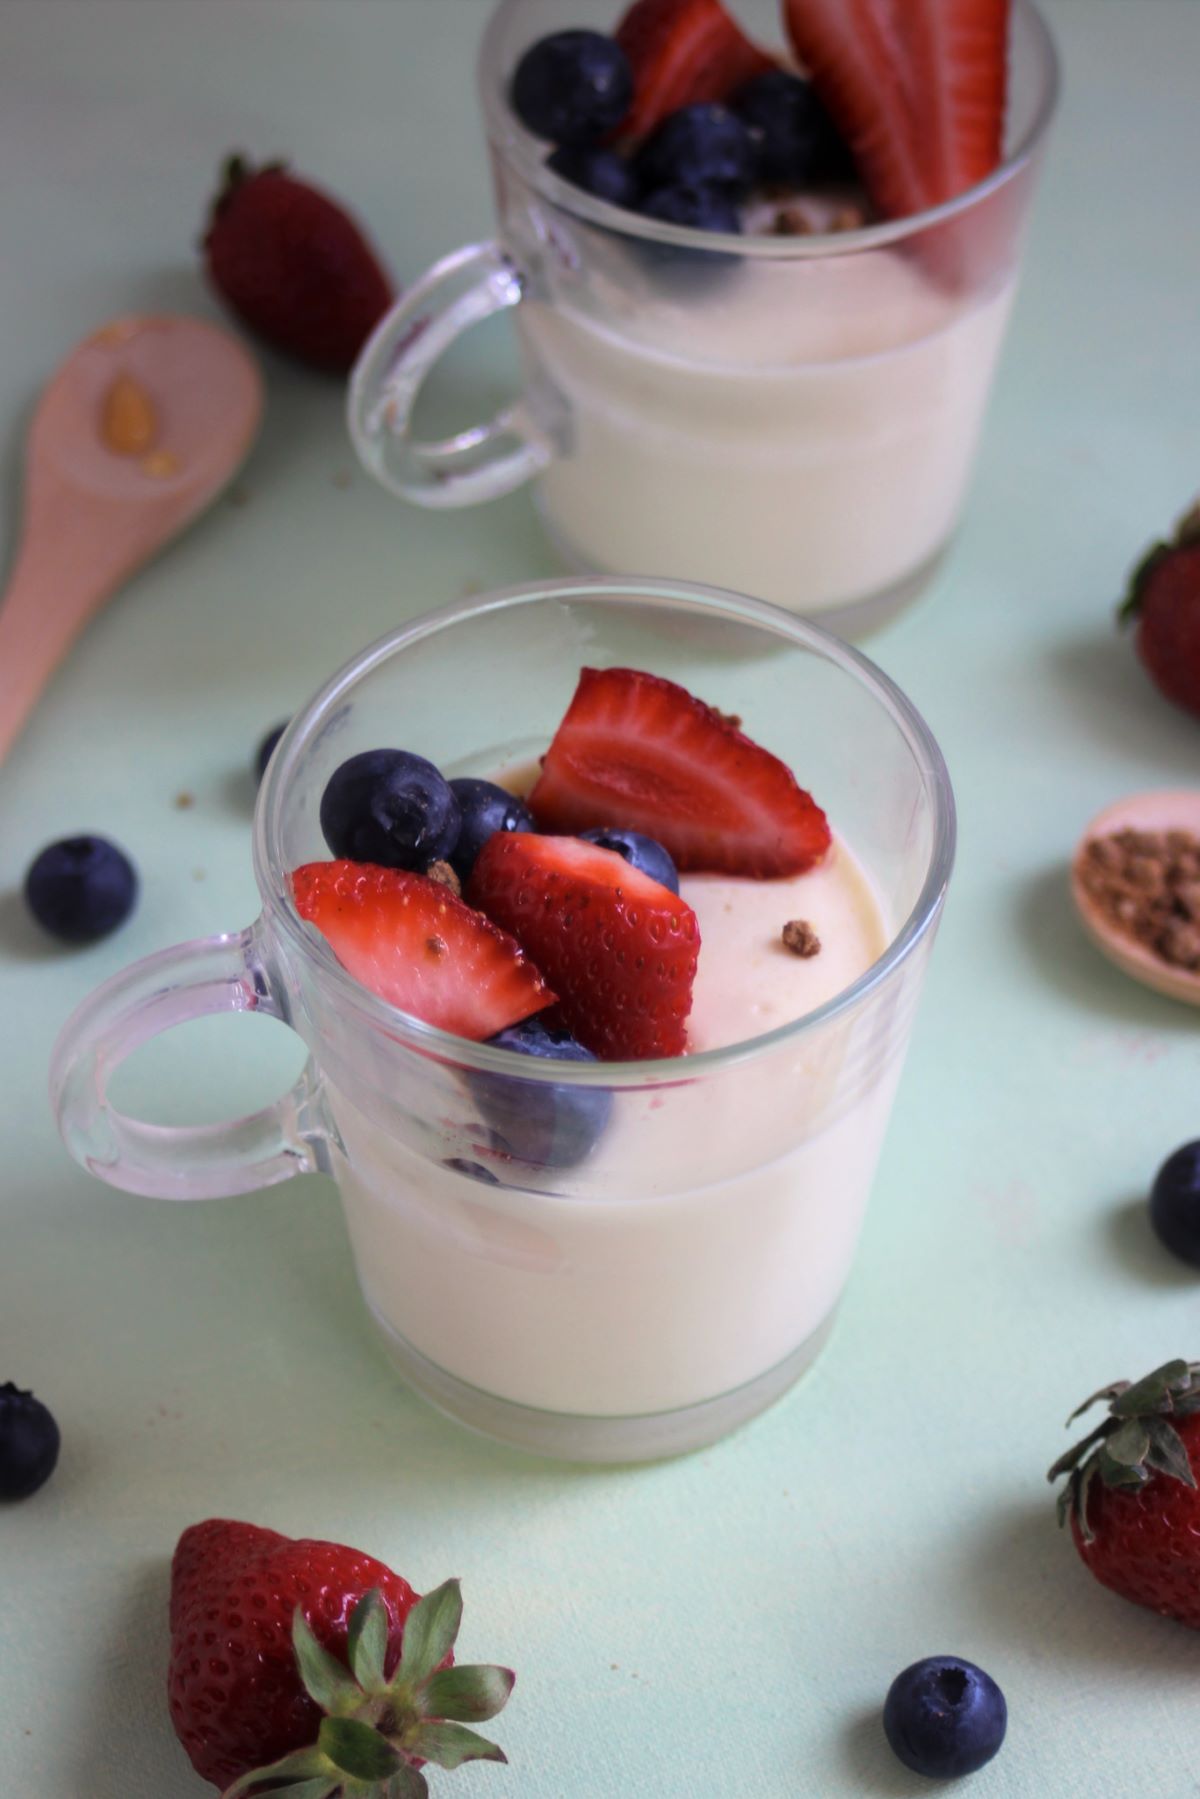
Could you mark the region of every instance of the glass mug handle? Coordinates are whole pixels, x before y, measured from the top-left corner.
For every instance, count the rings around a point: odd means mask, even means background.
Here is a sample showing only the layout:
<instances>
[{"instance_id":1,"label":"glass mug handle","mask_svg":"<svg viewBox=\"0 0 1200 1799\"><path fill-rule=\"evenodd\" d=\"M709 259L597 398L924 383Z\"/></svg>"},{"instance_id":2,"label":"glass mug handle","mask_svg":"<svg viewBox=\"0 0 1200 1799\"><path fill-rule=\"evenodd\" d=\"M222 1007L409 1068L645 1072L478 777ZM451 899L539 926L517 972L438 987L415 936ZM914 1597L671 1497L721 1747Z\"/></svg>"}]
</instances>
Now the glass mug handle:
<instances>
[{"instance_id":1,"label":"glass mug handle","mask_svg":"<svg viewBox=\"0 0 1200 1799\"><path fill-rule=\"evenodd\" d=\"M134 964L107 981L79 1007L60 1032L51 1060L50 1087L55 1119L67 1148L80 1164L112 1186L146 1196L178 1200L220 1198L268 1186L298 1174L329 1169L324 1143L333 1133L324 1116L318 1072L310 1059L293 1088L275 1103L241 1119L197 1127L156 1126L127 1116L109 1102L106 1091L112 1074L137 1047L173 1027L202 1016L230 1011L255 1011L283 1019L260 954L258 927L175 946Z\"/></svg>"},{"instance_id":2,"label":"glass mug handle","mask_svg":"<svg viewBox=\"0 0 1200 1799\"><path fill-rule=\"evenodd\" d=\"M347 410L348 429L363 466L384 486L409 501L430 508L457 508L500 497L516 489L543 468L555 454L551 442L532 420L522 400L500 412L490 421L439 441L420 441L412 435L412 412L425 377L459 336L491 316L520 304L525 292L525 276L494 241L459 249L434 265L382 319L360 354L350 379Z\"/></svg>"}]
</instances>

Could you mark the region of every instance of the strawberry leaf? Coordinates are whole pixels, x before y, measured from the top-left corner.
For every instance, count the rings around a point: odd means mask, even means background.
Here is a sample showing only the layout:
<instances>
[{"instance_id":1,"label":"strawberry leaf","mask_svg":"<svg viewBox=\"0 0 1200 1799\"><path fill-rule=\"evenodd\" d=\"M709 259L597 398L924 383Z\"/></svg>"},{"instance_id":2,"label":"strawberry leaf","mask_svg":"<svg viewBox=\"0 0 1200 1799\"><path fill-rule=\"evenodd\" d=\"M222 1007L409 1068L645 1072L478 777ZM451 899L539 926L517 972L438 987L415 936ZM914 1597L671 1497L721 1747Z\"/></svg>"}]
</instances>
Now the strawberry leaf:
<instances>
[{"instance_id":1,"label":"strawberry leaf","mask_svg":"<svg viewBox=\"0 0 1200 1799\"><path fill-rule=\"evenodd\" d=\"M394 1686L412 1687L431 1675L453 1647L461 1623L462 1603L460 1583L452 1578L421 1599L405 1621L401 1660Z\"/></svg>"},{"instance_id":2,"label":"strawberry leaf","mask_svg":"<svg viewBox=\"0 0 1200 1799\"><path fill-rule=\"evenodd\" d=\"M274 1763L244 1774L224 1791L220 1799L241 1799L256 1788L269 1787L272 1791L289 1792L297 1786L312 1780L333 1778L335 1787L339 1784L336 1770L327 1756L317 1746L290 1753Z\"/></svg>"},{"instance_id":3,"label":"strawberry leaf","mask_svg":"<svg viewBox=\"0 0 1200 1799\"><path fill-rule=\"evenodd\" d=\"M498 1714L506 1704L516 1677L511 1670L489 1665L460 1665L435 1672L422 1686L420 1696L423 1711L429 1718L473 1722L485 1721Z\"/></svg>"},{"instance_id":4,"label":"strawberry leaf","mask_svg":"<svg viewBox=\"0 0 1200 1799\"><path fill-rule=\"evenodd\" d=\"M1142 1465L1149 1448L1149 1435L1143 1423L1132 1417L1105 1441L1105 1452L1118 1464L1131 1470Z\"/></svg>"},{"instance_id":5,"label":"strawberry leaf","mask_svg":"<svg viewBox=\"0 0 1200 1799\"><path fill-rule=\"evenodd\" d=\"M1188 1364L1180 1358L1164 1365L1126 1389L1113 1402L1111 1408L1114 1417L1134 1418L1148 1411L1157 1411L1169 1406L1170 1399L1177 1393L1189 1390L1191 1383L1191 1372Z\"/></svg>"},{"instance_id":6,"label":"strawberry leaf","mask_svg":"<svg viewBox=\"0 0 1200 1799\"><path fill-rule=\"evenodd\" d=\"M1183 1440L1172 1426L1160 1418L1146 1418L1143 1422L1149 1441L1146 1459L1148 1466L1195 1489L1197 1484Z\"/></svg>"},{"instance_id":7,"label":"strawberry leaf","mask_svg":"<svg viewBox=\"0 0 1200 1799\"><path fill-rule=\"evenodd\" d=\"M348 1659L356 1680L364 1691L375 1691L384 1685L389 1623L387 1612L379 1589L373 1587L356 1605L349 1621L347 1644Z\"/></svg>"},{"instance_id":8,"label":"strawberry leaf","mask_svg":"<svg viewBox=\"0 0 1200 1799\"><path fill-rule=\"evenodd\" d=\"M416 1768L406 1765L398 1770L383 1790L383 1799L428 1799L429 1789L423 1776Z\"/></svg>"},{"instance_id":9,"label":"strawberry leaf","mask_svg":"<svg viewBox=\"0 0 1200 1799\"><path fill-rule=\"evenodd\" d=\"M403 1764L402 1755L372 1726L359 1720L345 1717L328 1717L323 1720L318 1737L318 1748L339 1772L365 1782L383 1781L392 1777Z\"/></svg>"},{"instance_id":10,"label":"strawberry leaf","mask_svg":"<svg viewBox=\"0 0 1200 1799\"><path fill-rule=\"evenodd\" d=\"M345 1667L318 1642L298 1606L293 1615L293 1646L301 1679L308 1694L323 1711L333 1716L346 1715L357 1710L362 1701L362 1692Z\"/></svg>"},{"instance_id":11,"label":"strawberry leaf","mask_svg":"<svg viewBox=\"0 0 1200 1799\"><path fill-rule=\"evenodd\" d=\"M498 1746L460 1723L430 1722L422 1725L411 1734L412 1753L451 1771L468 1761L481 1759L504 1762L508 1759Z\"/></svg>"}]
</instances>

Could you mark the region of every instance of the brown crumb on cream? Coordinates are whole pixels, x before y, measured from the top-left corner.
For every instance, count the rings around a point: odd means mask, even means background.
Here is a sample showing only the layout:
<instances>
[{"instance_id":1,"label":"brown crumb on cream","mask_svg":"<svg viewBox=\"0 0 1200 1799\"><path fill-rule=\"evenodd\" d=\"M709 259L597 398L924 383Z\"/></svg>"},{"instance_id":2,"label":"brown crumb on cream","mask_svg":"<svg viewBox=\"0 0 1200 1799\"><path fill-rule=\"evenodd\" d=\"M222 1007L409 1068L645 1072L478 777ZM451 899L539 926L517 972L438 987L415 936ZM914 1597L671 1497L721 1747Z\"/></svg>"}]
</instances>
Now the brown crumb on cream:
<instances>
[{"instance_id":1,"label":"brown crumb on cream","mask_svg":"<svg viewBox=\"0 0 1200 1799\"><path fill-rule=\"evenodd\" d=\"M456 872L448 862L443 860L431 863L424 872L427 879L446 888L456 897L461 897L461 882Z\"/></svg>"},{"instance_id":2,"label":"brown crumb on cream","mask_svg":"<svg viewBox=\"0 0 1200 1799\"><path fill-rule=\"evenodd\" d=\"M1078 878L1085 893L1110 923L1169 965L1200 973L1200 838L1186 831L1147 831L1125 829L1085 843L1078 865Z\"/></svg>"},{"instance_id":3,"label":"brown crumb on cream","mask_svg":"<svg viewBox=\"0 0 1200 1799\"><path fill-rule=\"evenodd\" d=\"M785 923L782 929L782 943L788 951L804 959L810 959L820 952L821 942L813 926L806 920L794 919Z\"/></svg>"}]
</instances>

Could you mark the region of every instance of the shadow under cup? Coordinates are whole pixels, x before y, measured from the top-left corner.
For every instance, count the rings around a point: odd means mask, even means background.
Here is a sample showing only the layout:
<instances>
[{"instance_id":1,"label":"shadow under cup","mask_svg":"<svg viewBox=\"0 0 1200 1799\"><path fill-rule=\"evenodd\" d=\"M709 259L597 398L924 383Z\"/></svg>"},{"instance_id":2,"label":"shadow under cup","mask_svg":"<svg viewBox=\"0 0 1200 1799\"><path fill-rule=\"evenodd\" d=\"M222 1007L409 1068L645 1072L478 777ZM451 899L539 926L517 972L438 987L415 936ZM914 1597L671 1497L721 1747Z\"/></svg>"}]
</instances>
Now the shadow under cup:
<instances>
[{"instance_id":1,"label":"shadow under cup","mask_svg":"<svg viewBox=\"0 0 1200 1799\"><path fill-rule=\"evenodd\" d=\"M366 345L351 382L349 429L365 466L388 488L420 506L447 509L488 500L531 480L541 522L568 565L579 570L705 580L809 615L828 614L842 634L875 627L922 587L947 545L963 503L1019 273L1024 232L1057 91L1057 63L1049 33L1028 0L1013 0L1004 160L994 174L941 207L864 229L784 236L757 218L755 234L738 237L673 227L594 198L547 169L547 145L525 131L507 103L512 71L532 41L567 24L610 31L620 6L610 0L503 0L492 16L480 54L479 85L496 198L497 237L447 256L409 289ZM413 419L421 386L455 338L485 318L509 308L521 355L521 399L492 422L439 442L419 441ZM738 15L763 43L779 42L778 0L742 0Z\"/></svg>"},{"instance_id":2,"label":"shadow under cup","mask_svg":"<svg viewBox=\"0 0 1200 1799\"><path fill-rule=\"evenodd\" d=\"M663 583L580 581L514 590L426 616L356 659L291 726L273 760L260 798L254 843L263 917L244 934L168 952L110 982L66 1027L55 1057L54 1086L61 1128L75 1156L114 1184L182 1199L242 1190L319 1166L337 1178L365 1300L407 1382L459 1420L512 1444L571 1459L622 1460L654 1457L708 1443L759 1411L794 1381L822 1344L849 1269L950 870L954 832L951 790L937 746L909 704L872 665L834 639L762 603ZM452 774L488 774L530 762L554 734L583 666L635 666L668 676L745 721L747 731L795 768L869 875L889 927L889 948L863 978L808 1017L733 1048L653 1063L530 1063L439 1032L395 1011L352 981L286 899L288 870L328 854L317 826L320 793L346 756L385 743L411 746ZM297 1092L256 1118L205 1132L156 1132L112 1113L103 1090L109 1070L134 1043L184 1017L229 1006L273 1010L305 1039L312 1056ZM607 1089L613 1108L595 1149L578 1165L551 1168L506 1155L485 1119L479 1093L500 1083L517 1113L565 1086ZM224 994L205 957L226 956Z\"/></svg>"}]
</instances>

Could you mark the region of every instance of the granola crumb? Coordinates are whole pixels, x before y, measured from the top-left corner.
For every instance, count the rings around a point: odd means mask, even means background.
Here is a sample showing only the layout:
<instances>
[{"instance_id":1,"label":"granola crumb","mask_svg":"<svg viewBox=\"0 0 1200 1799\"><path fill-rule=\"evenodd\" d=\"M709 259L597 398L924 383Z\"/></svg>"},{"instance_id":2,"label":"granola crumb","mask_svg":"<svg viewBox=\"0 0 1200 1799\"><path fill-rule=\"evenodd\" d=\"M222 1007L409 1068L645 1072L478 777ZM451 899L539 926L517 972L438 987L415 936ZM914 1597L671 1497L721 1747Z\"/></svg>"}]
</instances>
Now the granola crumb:
<instances>
[{"instance_id":1,"label":"granola crumb","mask_svg":"<svg viewBox=\"0 0 1200 1799\"><path fill-rule=\"evenodd\" d=\"M181 811L191 809L195 804L195 797L190 791L182 790L175 797L173 803L176 809Z\"/></svg>"},{"instance_id":2,"label":"granola crumb","mask_svg":"<svg viewBox=\"0 0 1200 1799\"><path fill-rule=\"evenodd\" d=\"M1085 843L1079 866L1080 884L1106 919L1169 966L1200 972L1200 888L1195 875L1200 862L1200 839L1186 831L1144 831L1125 829Z\"/></svg>"},{"instance_id":3,"label":"granola crumb","mask_svg":"<svg viewBox=\"0 0 1200 1799\"><path fill-rule=\"evenodd\" d=\"M426 941L426 951L432 959L438 960L447 955L449 946L441 936L435 934L430 936Z\"/></svg>"},{"instance_id":4,"label":"granola crumb","mask_svg":"<svg viewBox=\"0 0 1200 1799\"><path fill-rule=\"evenodd\" d=\"M781 934L783 946L790 952L804 959L809 959L818 954L821 948L821 942L813 926L807 920L793 919L784 924Z\"/></svg>"},{"instance_id":5,"label":"granola crumb","mask_svg":"<svg viewBox=\"0 0 1200 1799\"><path fill-rule=\"evenodd\" d=\"M734 713L727 713L718 709L714 709L719 720L725 725L735 730L741 730L743 725L743 719L741 715Z\"/></svg>"},{"instance_id":6,"label":"granola crumb","mask_svg":"<svg viewBox=\"0 0 1200 1799\"><path fill-rule=\"evenodd\" d=\"M456 872L448 862L443 860L431 863L424 872L426 878L446 888L456 897L461 897L461 883Z\"/></svg>"},{"instance_id":7,"label":"granola crumb","mask_svg":"<svg viewBox=\"0 0 1200 1799\"><path fill-rule=\"evenodd\" d=\"M800 236L813 234L814 226L806 213L798 205L781 206L775 215L771 233L781 236Z\"/></svg>"}]
</instances>

